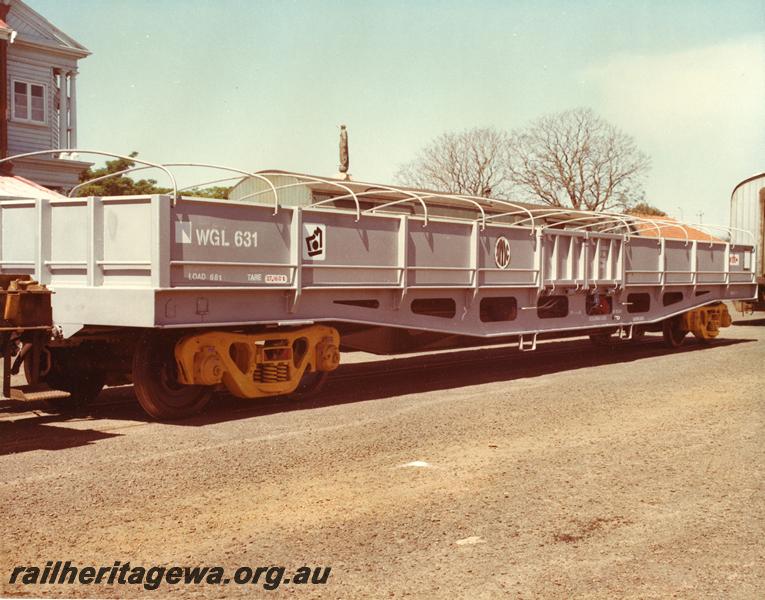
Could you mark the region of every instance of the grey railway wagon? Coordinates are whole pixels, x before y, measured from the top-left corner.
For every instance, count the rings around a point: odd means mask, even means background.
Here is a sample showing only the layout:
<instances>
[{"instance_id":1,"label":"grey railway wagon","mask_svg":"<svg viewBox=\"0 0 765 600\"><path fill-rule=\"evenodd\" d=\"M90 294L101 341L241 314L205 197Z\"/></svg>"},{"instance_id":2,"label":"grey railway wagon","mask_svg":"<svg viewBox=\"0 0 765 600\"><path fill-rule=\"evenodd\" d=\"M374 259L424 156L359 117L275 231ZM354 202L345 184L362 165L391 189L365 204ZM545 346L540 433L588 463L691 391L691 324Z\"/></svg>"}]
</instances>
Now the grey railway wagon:
<instances>
[{"instance_id":1,"label":"grey railway wagon","mask_svg":"<svg viewBox=\"0 0 765 600\"><path fill-rule=\"evenodd\" d=\"M202 407L212 389L224 387L241 397L309 392L337 365L339 348L389 353L516 338L522 351L535 349L537 336L580 332L605 342L610 335L628 338L647 330L662 330L671 344L679 343L688 331L708 339L728 317L719 301L750 299L756 294L754 245L744 240L730 244L717 232L705 232L662 219L541 207L511 202L273 171L253 173L237 172L238 182L227 200L185 197L175 190L167 195L108 197L16 198L0 200L0 277L36 280L38 296L48 290L52 311L49 334L6 321L4 344L19 347L30 379L68 390L70 403L100 389L104 383L133 380L140 403L155 417L177 417ZM6 319L12 293L6 290ZM72 382L68 372L78 373L79 383Z\"/></svg>"}]
</instances>

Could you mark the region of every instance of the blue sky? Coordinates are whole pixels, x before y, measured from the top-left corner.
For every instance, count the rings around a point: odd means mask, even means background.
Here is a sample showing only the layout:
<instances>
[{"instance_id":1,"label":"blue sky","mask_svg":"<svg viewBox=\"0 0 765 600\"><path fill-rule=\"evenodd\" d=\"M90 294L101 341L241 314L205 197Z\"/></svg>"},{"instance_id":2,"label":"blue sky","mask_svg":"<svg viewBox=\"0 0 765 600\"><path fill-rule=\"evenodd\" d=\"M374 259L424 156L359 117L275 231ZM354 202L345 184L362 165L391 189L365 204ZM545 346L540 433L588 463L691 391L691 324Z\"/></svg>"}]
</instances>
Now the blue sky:
<instances>
[{"instance_id":1,"label":"blue sky","mask_svg":"<svg viewBox=\"0 0 765 600\"><path fill-rule=\"evenodd\" d=\"M137 149L146 160L212 162L247 169L280 168L327 175L337 172L337 124L348 123L351 146L351 171L357 179L391 182L399 165L413 157L419 148L441 132L478 126L519 127L540 115L586 105L633 136L654 163L646 185L648 201L691 222L701 210L704 222L728 223L728 198L734 183L765 168L765 1L625 2L422 1L282 2L175 0L27 0L28 4L94 52L79 65L79 146L122 153Z\"/></svg>"}]
</instances>

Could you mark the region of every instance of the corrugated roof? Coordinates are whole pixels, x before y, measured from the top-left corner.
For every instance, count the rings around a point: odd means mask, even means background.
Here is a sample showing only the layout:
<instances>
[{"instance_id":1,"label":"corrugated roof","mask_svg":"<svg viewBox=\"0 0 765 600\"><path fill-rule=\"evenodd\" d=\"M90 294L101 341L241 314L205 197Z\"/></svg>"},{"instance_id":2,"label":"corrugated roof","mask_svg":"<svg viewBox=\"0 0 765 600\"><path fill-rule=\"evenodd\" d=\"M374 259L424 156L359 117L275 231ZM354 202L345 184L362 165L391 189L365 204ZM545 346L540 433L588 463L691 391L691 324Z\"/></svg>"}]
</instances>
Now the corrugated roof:
<instances>
[{"instance_id":1,"label":"corrugated roof","mask_svg":"<svg viewBox=\"0 0 765 600\"><path fill-rule=\"evenodd\" d=\"M0 197L7 199L21 198L37 198L58 199L65 198L65 196L37 184L21 176L0 176Z\"/></svg>"}]
</instances>

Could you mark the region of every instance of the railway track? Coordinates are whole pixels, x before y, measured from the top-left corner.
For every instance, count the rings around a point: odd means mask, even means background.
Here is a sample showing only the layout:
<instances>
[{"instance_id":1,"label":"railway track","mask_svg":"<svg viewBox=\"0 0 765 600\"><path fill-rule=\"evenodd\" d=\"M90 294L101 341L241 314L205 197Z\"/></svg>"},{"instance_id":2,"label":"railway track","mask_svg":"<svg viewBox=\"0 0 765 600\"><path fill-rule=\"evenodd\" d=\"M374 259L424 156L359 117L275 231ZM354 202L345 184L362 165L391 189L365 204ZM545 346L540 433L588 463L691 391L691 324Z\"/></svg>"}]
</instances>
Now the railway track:
<instances>
[{"instance_id":1,"label":"railway track","mask_svg":"<svg viewBox=\"0 0 765 600\"><path fill-rule=\"evenodd\" d=\"M619 343L606 349L594 347L585 339L541 342L536 352L520 352L515 344L500 346L441 351L435 354L421 354L344 364L330 376L324 388L313 397L296 401L283 397L246 402L221 393L203 415L189 418L195 420L210 414L218 418L229 418L236 415L253 415L371 399L383 399L386 393L395 396L422 390L478 384L485 380L497 380L504 377L509 381L572 369L659 356L673 351L663 347L659 336L647 336L640 341ZM145 420L132 392L132 385L108 389L90 406L86 415L65 417L49 413L46 404L38 401L29 402L28 409L17 402L0 405L0 422L15 422L37 417L48 420L61 418L70 423L107 419ZM720 340L711 346L702 346L693 342L674 352L690 351L725 344L726 340ZM108 427L113 430L140 424ZM414 382L412 391L407 393L407 387ZM135 404L135 411L129 410Z\"/></svg>"}]
</instances>

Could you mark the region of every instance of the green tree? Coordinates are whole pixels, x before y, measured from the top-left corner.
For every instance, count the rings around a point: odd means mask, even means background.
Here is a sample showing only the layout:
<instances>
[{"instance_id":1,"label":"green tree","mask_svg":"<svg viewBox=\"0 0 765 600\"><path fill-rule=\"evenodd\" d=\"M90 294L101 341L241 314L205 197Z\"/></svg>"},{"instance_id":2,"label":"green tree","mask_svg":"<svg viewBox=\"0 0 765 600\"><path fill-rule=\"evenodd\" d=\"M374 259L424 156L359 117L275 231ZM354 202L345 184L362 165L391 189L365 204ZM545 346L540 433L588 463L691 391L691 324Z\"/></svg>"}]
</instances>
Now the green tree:
<instances>
[{"instance_id":1,"label":"green tree","mask_svg":"<svg viewBox=\"0 0 765 600\"><path fill-rule=\"evenodd\" d=\"M127 175L115 175L99 181L85 185L77 190L77 196L108 196L131 195L143 195L169 192L169 188L156 186L157 181L153 179L142 179L136 180ZM136 166L135 162L127 159L117 158L106 162L104 167L95 169L91 167L81 173L79 181L84 182L100 177L121 172ZM138 152L132 151L129 156L133 158L138 156Z\"/></svg>"},{"instance_id":2,"label":"green tree","mask_svg":"<svg viewBox=\"0 0 765 600\"><path fill-rule=\"evenodd\" d=\"M227 199L229 193L233 186L212 186L204 188L198 188L196 187L182 191L184 196L191 196L222 199Z\"/></svg>"},{"instance_id":3,"label":"green tree","mask_svg":"<svg viewBox=\"0 0 765 600\"><path fill-rule=\"evenodd\" d=\"M644 201L642 201L625 211L625 214L634 215L656 216L661 217L666 217L667 213L655 207Z\"/></svg>"},{"instance_id":4,"label":"green tree","mask_svg":"<svg viewBox=\"0 0 765 600\"><path fill-rule=\"evenodd\" d=\"M113 196L159 194L171 192L171 188L158 186L156 179L135 179L131 177L132 173L117 175L116 174L137 166L136 162L128 159L118 158L106 162L104 167L95 169L91 167L81 173L79 182L83 182L113 174L113 176L93 183L88 183L77 190L77 196ZM183 195L212 198L227 199L231 187L221 186L213 186L202 188L193 188L183 191ZM138 152L134 151L129 154L130 159L138 156Z\"/></svg>"}]
</instances>

